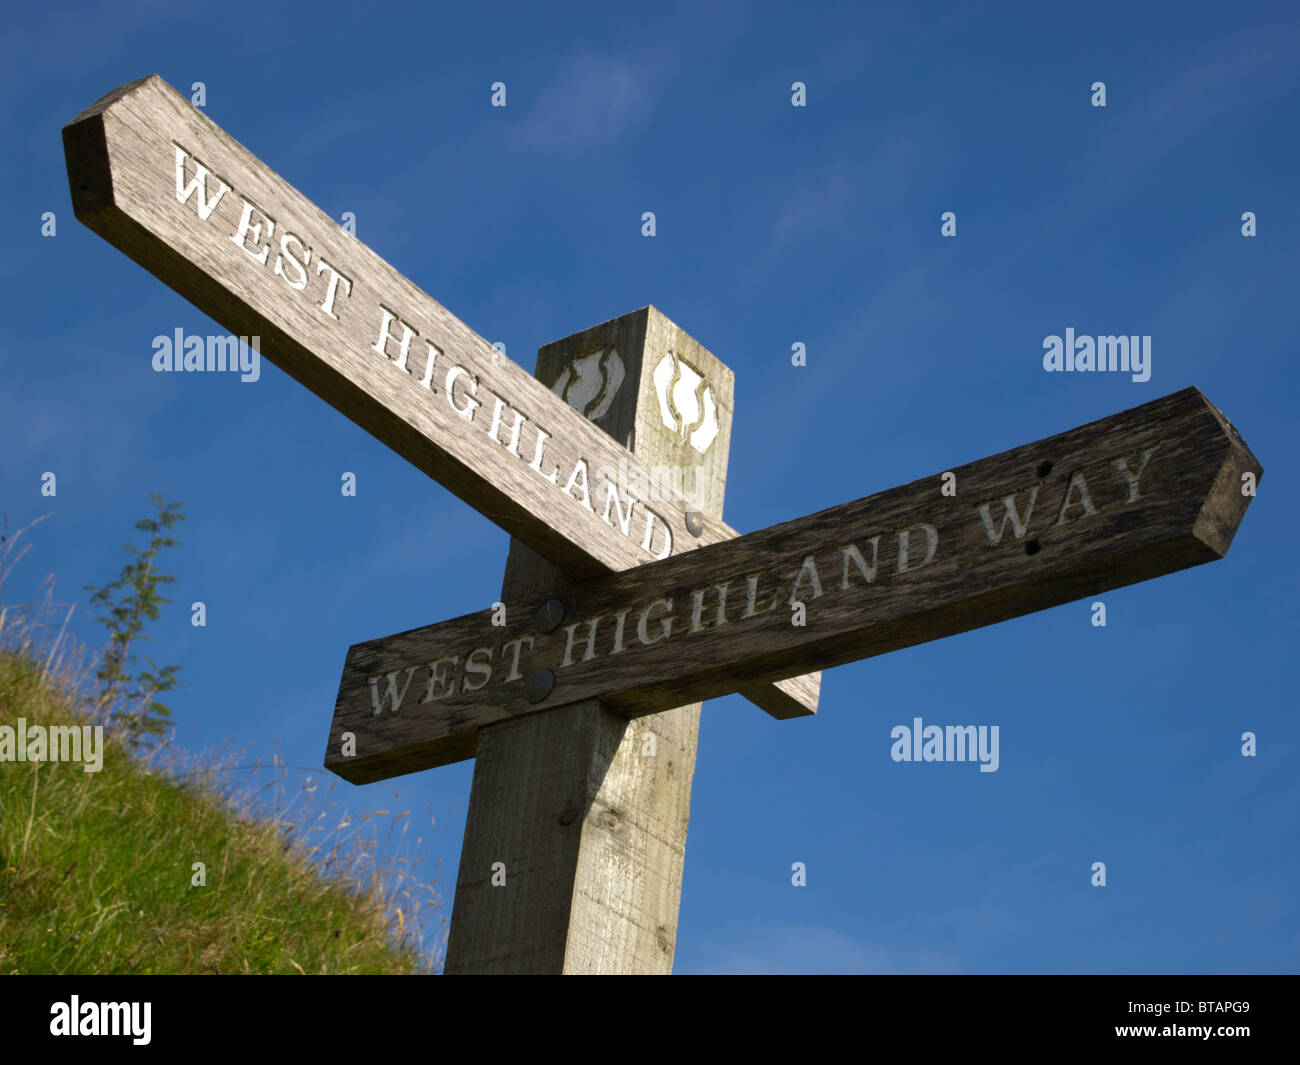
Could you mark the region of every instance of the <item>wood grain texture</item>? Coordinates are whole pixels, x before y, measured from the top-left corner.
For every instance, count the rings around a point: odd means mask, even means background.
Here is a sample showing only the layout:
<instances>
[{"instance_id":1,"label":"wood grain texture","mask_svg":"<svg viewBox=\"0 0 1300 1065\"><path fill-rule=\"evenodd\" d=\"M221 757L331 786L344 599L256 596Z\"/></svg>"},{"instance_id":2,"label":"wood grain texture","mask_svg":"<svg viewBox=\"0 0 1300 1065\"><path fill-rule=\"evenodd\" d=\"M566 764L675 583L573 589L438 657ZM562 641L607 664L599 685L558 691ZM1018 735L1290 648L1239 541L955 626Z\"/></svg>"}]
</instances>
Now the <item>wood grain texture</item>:
<instances>
[{"instance_id":1,"label":"wood grain texture","mask_svg":"<svg viewBox=\"0 0 1300 1065\"><path fill-rule=\"evenodd\" d=\"M260 337L259 352L363 428L575 579L615 571L737 535L716 516L706 522L699 537L689 534L680 501L614 501L629 511L625 528L610 501L611 482L599 473L643 466L630 451L574 410L340 226L155 75L119 88L82 113L62 131L69 182L76 217L237 336ZM776 717L812 713L816 704L814 681L759 686L748 695Z\"/></svg>"},{"instance_id":2,"label":"wood grain texture","mask_svg":"<svg viewBox=\"0 0 1300 1065\"><path fill-rule=\"evenodd\" d=\"M477 736L476 759L445 968L447 973L669 973L673 960L701 706L699 702L643 717L634 725L593 698L556 710L486 727ZM585 359L584 388L561 388L574 403L596 415L597 424L664 469L693 458L683 440L660 418L653 374L664 353L671 352L709 380L719 411L719 435L692 499L707 515L721 514L731 416L732 378L726 367L658 312L646 308L542 348L536 373L544 381L574 384L574 358ZM517 540L512 540L502 591L503 602L529 595L568 595L572 586L564 575ZM621 376L624 385L610 397L606 387ZM496 862L505 884L491 881Z\"/></svg>"},{"instance_id":3,"label":"wood grain texture","mask_svg":"<svg viewBox=\"0 0 1300 1065\"><path fill-rule=\"evenodd\" d=\"M357 731L358 758L326 760L329 768L351 780L376 779L453 760L467 733L509 716L533 713L599 694L607 706L628 717L737 690L743 685L833 666L980 627L1224 557L1251 499L1242 494L1242 474L1263 470L1226 418L1194 387L1099 421L954 469L957 495L944 497L939 474L800 519L623 573L576 583L564 596L566 619L558 630L543 634L533 623L537 600L512 607L510 626L494 630L482 613L352 647L347 657L333 728ZM480 648L502 664L501 644L522 639L517 672L553 668L557 682L548 698L532 703L503 667L475 692L452 680L423 703L428 662ZM406 700L375 714L370 679L410 669L413 680ZM805 604L806 626L793 626L792 601ZM727 588L725 607L719 615L717 587ZM586 641L596 619L590 655Z\"/></svg>"}]
</instances>

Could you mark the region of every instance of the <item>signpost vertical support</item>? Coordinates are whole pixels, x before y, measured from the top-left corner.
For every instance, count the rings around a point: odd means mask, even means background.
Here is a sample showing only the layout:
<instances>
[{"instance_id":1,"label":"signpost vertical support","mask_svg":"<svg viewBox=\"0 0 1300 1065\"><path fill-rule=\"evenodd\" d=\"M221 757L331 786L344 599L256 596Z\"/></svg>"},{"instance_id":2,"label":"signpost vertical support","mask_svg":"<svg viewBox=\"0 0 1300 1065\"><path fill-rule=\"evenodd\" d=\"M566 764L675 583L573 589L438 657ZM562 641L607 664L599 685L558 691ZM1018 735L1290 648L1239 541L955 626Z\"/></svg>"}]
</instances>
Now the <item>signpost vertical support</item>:
<instances>
[{"instance_id":1,"label":"signpost vertical support","mask_svg":"<svg viewBox=\"0 0 1300 1065\"><path fill-rule=\"evenodd\" d=\"M629 721L592 699L487 727L480 731L445 969L446 973L670 973L673 960L701 703ZM732 371L651 306L546 346L539 353L537 375L652 467L654 485L628 484L610 470L622 500L682 491L707 521L721 519L733 402ZM559 570L513 539L503 585L503 602L548 592L564 603L566 582ZM580 656L587 634L585 620L566 612L561 625L575 625L575 651ZM643 635L629 616L626 639L655 638L663 619L655 618ZM681 604L671 624L689 624L689 604ZM559 669L554 684L561 691L565 677Z\"/></svg>"}]
</instances>

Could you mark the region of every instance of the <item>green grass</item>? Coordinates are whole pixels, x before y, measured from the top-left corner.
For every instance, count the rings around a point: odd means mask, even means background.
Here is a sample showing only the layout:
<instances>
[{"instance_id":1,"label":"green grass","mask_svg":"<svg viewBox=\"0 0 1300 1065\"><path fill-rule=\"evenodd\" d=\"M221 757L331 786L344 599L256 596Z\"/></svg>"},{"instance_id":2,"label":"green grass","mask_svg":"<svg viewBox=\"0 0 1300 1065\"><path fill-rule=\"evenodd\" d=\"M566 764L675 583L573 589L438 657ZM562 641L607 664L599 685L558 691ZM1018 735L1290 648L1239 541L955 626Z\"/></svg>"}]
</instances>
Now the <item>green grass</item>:
<instances>
[{"instance_id":1,"label":"green grass","mask_svg":"<svg viewBox=\"0 0 1300 1065\"><path fill-rule=\"evenodd\" d=\"M289 827L284 808L269 819L251 815L257 804L237 801L218 773L180 774L166 747L143 759L120 744L106 728L103 770L88 774L79 762L0 762L0 973L407 973L433 970L438 959L423 949L415 927L421 907L438 904L431 890L401 871L376 867L377 841L336 836L346 823L330 827L309 782L302 789L300 823ZM77 685L44 678L40 660L13 648L0 652L0 724L85 724ZM336 839L332 850L308 845L303 827L322 826ZM192 885L196 861L206 865L206 886Z\"/></svg>"}]
</instances>

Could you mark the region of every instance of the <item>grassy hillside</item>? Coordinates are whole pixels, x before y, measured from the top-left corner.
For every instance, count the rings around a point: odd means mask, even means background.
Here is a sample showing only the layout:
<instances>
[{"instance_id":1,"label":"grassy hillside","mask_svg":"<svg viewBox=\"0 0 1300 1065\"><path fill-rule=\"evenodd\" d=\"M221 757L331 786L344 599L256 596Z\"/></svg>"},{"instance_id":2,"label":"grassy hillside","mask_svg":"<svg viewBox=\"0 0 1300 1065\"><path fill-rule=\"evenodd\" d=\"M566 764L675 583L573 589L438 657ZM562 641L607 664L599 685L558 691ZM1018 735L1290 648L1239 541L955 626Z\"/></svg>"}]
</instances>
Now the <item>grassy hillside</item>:
<instances>
[{"instance_id":1,"label":"grassy hillside","mask_svg":"<svg viewBox=\"0 0 1300 1065\"><path fill-rule=\"evenodd\" d=\"M311 859L301 843L291 843L282 827L230 807L229 792L219 792L210 773L178 777L132 754L106 730L102 771L85 773L82 763L0 761L0 973L403 973L427 970L435 963L408 934L417 902L382 891L375 875L351 878L335 847L334 862ZM0 724L14 726L20 717L39 725L84 723L71 687L41 679L40 668L21 652L0 651ZM206 886L193 886L196 861L206 866Z\"/></svg>"}]
</instances>

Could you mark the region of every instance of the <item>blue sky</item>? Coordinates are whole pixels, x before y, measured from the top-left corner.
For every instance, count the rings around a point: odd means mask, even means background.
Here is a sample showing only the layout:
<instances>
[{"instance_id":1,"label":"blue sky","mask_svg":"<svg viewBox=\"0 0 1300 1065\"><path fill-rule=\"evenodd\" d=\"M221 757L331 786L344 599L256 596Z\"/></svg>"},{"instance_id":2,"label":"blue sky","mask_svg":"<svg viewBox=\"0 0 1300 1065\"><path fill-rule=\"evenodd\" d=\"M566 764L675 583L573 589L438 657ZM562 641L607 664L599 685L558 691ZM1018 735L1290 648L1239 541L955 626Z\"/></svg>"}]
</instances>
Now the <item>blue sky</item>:
<instances>
[{"instance_id":1,"label":"blue sky","mask_svg":"<svg viewBox=\"0 0 1300 1065\"><path fill-rule=\"evenodd\" d=\"M1195 385L1232 419L1266 469L1261 489L1226 560L1107 594L1108 627L1091 626L1089 600L827 672L817 719L776 723L736 695L704 707L675 967L677 972L1293 972L1300 968L1299 744L1295 713L1297 396L1295 325L1300 16L1287 4L1015 5L619 5L265 5L234 0L220 8L122 2L70 16L54 5L22 9L2 38L5 254L0 260L0 498L12 529L49 512L6 598L19 600L50 572L65 603L119 572L124 543L155 490L187 504L171 569L180 576L149 653L183 667L172 703L179 743L197 749L226 743L319 766L344 655L349 644L484 608L498 595L508 537L266 361L260 380L151 371L155 334L225 332L72 218L60 138L61 126L116 85L156 72L180 91L204 81L207 114L335 218L354 211L358 237L529 371L540 345L652 302L737 373L726 520L742 533L925 476ZM451 892L473 766L465 763L361 788L338 786L353 810L432 810L425 848ZM1042 338L1066 331L1151 335L1152 379L1043 372ZM891 762L890 729L912 721L1000 726L1001 768ZM341 471L357 472L358 497L340 496ZM958 236L940 237L941 212L957 212ZM189 626L193 600L207 603L207 628ZM508 107L489 107L492 82L506 82ZM1258 734L1258 757L1241 757L1243 731ZM1107 862L1107 887L1090 886L1092 862ZM792 82L807 83L807 107L791 107ZM1092 82L1106 82L1107 107L1090 106ZM57 497L40 496L43 472L57 473ZM1256 212L1258 236L1241 236L1242 212ZM791 885L792 862L807 863L807 887ZM645 210L656 212L657 236L640 235ZM790 365L793 342L807 345L807 366ZM56 212L57 235L40 235L44 211ZM77 634L101 638L83 613Z\"/></svg>"}]
</instances>

